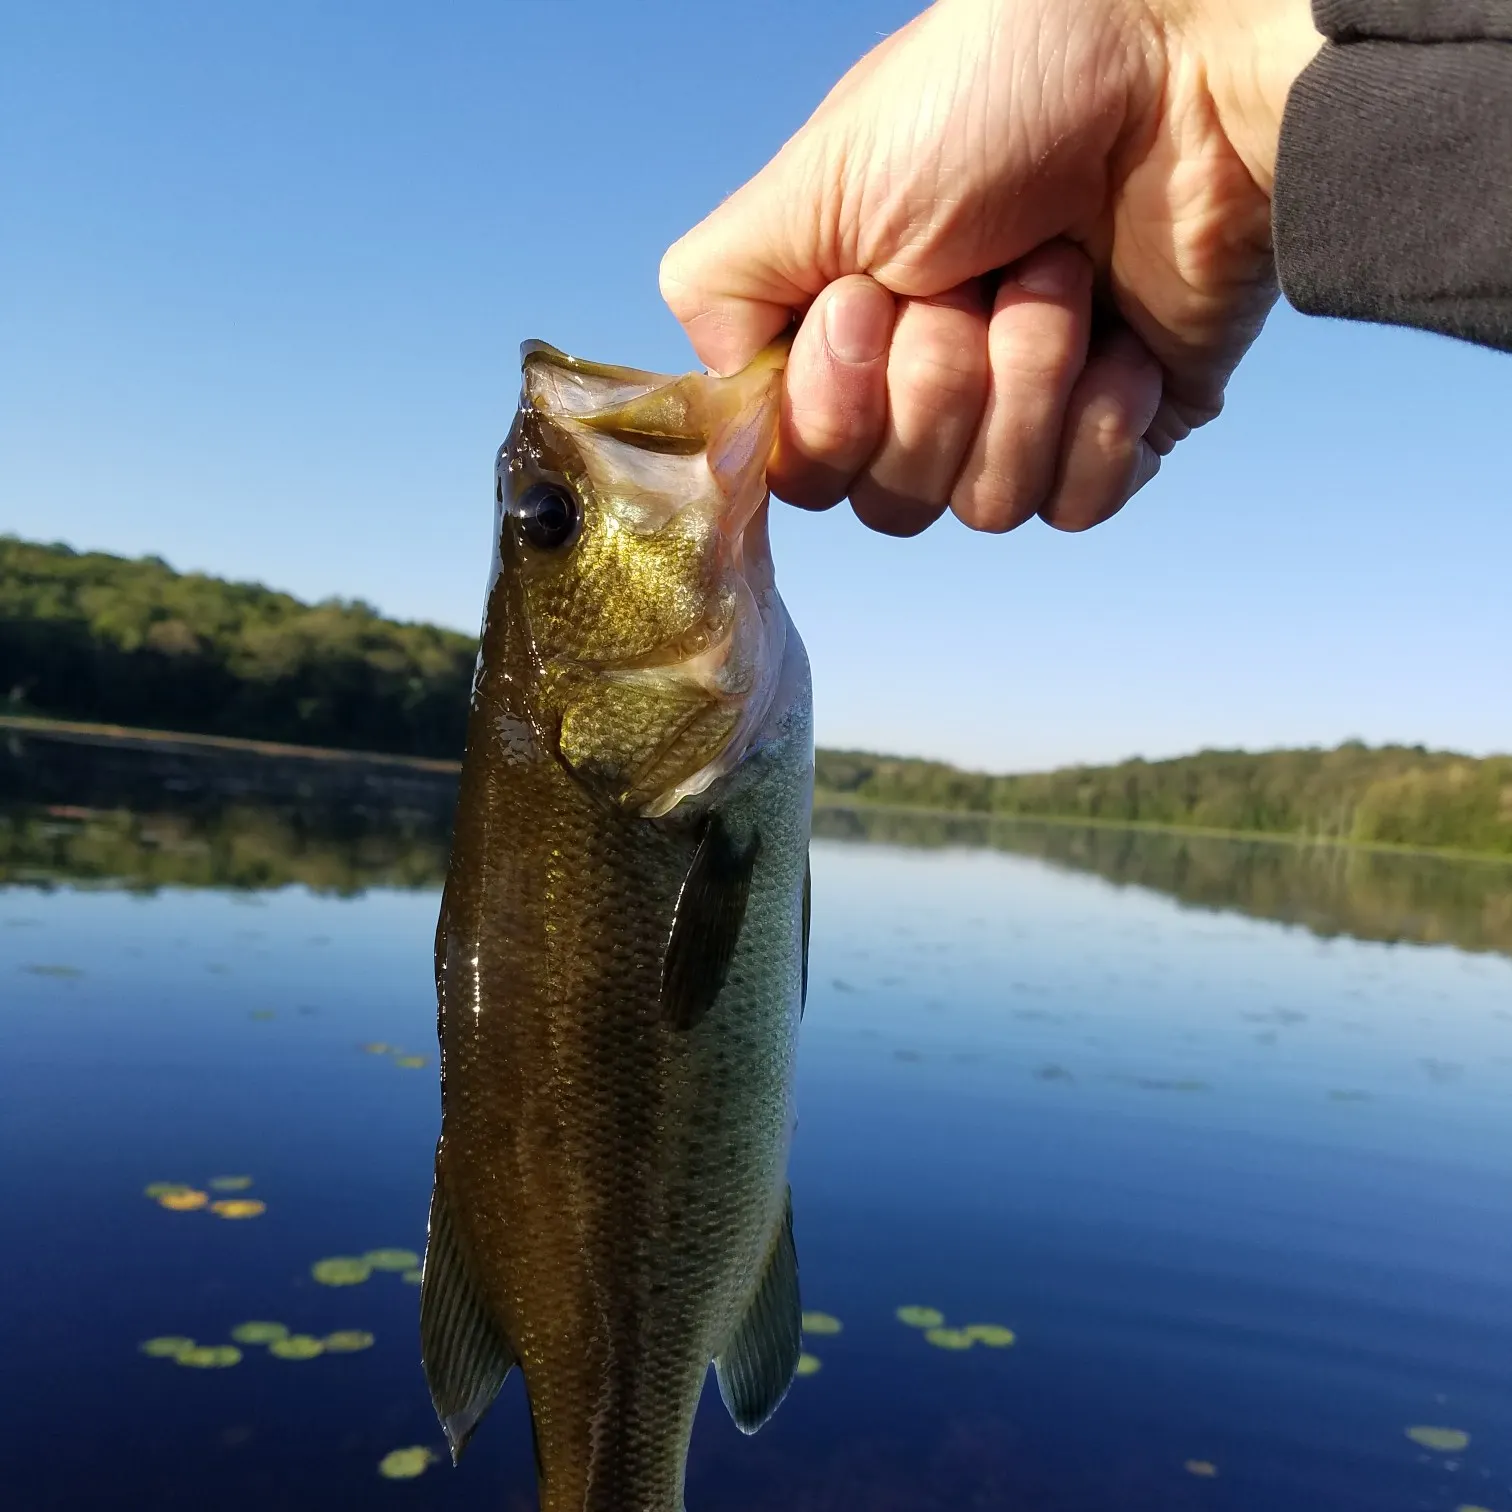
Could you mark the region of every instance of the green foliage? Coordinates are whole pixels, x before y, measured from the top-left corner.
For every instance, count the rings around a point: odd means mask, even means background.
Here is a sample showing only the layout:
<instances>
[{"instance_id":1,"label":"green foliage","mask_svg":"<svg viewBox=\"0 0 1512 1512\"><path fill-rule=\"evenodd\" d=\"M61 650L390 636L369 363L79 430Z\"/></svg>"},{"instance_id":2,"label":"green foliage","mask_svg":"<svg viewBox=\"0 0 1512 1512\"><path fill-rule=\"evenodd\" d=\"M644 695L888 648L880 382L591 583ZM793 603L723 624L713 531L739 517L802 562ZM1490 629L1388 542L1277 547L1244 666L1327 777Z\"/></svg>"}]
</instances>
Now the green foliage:
<instances>
[{"instance_id":1,"label":"green foliage","mask_svg":"<svg viewBox=\"0 0 1512 1512\"><path fill-rule=\"evenodd\" d=\"M1414 747L1370 748L1352 741L1339 748L1265 752L1206 751L1190 757L1158 762L1133 760L1113 766L1069 768L1042 774L1002 776L963 772L944 764L821 750L816 757L816 795L822 801L888 805L955 812L1165 826L1512 854L1512 757L1471 758Z\"/></svg>"},{"instance_id":2,"label":"green foliage","mask_svg":"<svg viewBox=\"0 0 1512 1512\"><path fill-rule=\"evenodd\" d=\"M264 587L175 572L157 557L132 560L0 537L0 710L349 749L451 758L461 755L476 641L430 625L386 621L361 601L307 604ZM991 815L1144 824L1512 854L1512 757L1475 759L1413 747L1370 748L1353 741L1335 750L1207 751L1186 758L1010 776L966 772L943 763L842 751L817 752L816 791L820 800Z\"/></svg>"},{"instance_id":3,"label":"green foliage","mask_svg":"<svg viewBox=\"0 0 1512 1512\"><path fill-rule=\"evenodd\" d=\"M0 537L0 710L279 741L434 756L457 756L462 748L476 641L430 625L388 622L362 602L327 601L313 606L259 586L176 572L158 558L129 559Z\"/></svg>"}]
</instances>

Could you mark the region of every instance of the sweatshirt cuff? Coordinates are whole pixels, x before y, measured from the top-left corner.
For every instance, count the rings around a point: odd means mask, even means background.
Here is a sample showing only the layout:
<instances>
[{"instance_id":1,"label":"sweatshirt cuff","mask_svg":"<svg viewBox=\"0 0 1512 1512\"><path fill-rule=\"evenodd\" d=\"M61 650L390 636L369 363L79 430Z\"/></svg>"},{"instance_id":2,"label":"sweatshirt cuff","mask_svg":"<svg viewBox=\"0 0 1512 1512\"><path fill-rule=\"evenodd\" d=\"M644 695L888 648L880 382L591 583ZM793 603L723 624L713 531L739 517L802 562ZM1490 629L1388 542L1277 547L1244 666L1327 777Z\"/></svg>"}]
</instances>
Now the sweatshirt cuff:
<instances>
[{"instance_id":1,"label":"sweatshirt cuff","mask_svg":"<svg viewBox=\"0 0 1512 1512\"><path fill-rule=\"evenodd\" d=\"M1312 10L1317 31L1330 40L1342 43L1368 39L1419 42L1494 40L1512 41L1512 0L1313 0Z\"/></svg>"},{"instance_id":2,"label":"sweatshirt cuff","mask_svg":"<svg viewBox=\"0 0 1512 1512\"><path fill-rule=\"evenodd\" d=\"M1512 47L1499 41L1420 43L1370 40L1326 45L1292 87L1283 120L1271 212L1278 274L1285 297L1303 312L1418 326L1512 350ZM1318 0L1319 23L1332 22L1328 12L1389 9L1355 0Z\"/></svg>"}]
</instances>

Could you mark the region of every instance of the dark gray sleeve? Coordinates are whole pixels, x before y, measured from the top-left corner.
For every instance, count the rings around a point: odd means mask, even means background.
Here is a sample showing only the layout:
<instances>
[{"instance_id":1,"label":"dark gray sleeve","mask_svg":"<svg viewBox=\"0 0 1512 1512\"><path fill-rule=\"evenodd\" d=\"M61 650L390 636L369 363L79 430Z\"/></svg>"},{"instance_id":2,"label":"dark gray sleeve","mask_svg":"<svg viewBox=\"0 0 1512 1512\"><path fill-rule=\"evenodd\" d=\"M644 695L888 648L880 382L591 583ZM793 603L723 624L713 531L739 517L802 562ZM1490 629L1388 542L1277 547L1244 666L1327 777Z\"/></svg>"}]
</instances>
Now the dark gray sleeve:
<instances>
[{"instance_id":1,"label":"dark gray sleeve","mask_svg":"<svg viewBox=\"0 0 1512 1512\"><path fill-rule=\"evenodd\" d=\"M1273 230L1280 283L1289 301L1303 312L1421 327L1512 351L1512 0L1314 0L1314 20L1329 41L1293 86L1284 115L1273 202Z\"/></svg>"}]
</instances>

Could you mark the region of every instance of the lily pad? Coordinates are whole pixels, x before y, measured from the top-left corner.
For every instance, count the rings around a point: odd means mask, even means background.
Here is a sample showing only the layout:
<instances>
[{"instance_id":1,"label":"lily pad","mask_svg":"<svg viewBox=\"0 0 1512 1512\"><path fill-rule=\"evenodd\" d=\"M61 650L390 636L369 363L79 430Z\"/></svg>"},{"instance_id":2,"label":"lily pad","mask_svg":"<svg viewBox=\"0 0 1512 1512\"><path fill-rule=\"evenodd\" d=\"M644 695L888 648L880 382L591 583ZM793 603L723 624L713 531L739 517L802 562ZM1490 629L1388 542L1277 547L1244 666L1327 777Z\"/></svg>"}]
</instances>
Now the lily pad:
<instances>
[{"instance_id":1,"label":"lily pad","mask_svg":"<svg viewBox=\"0 0 1512 1512\"><path fill-rule=\"evenodd\" d=\"M810 1376L820 1371L822 1367L822 1361L816 1356L805 1352L800 1354L796 1368L796 1375L801 1376Z\"/></svg>"},{"instance_id":2,"label":"lily pad","mask_svg":"<svg viewBox=\"0 0 1512 1512\"><path fill-rule=\"evenodd\" d=\"M994 1348L1003 1348L1011 1346L1016 1342L1016 1334L1012 1329L996 1324L970 1324L963 1330L972 1340Z\"/></svg>"},{"instance_id":3,"label":"lily pad","mask_svg":"<svg viewBox=\"0 0 1512 1512\"><path fill-rule=\"evenodd\" d=\"M950 1350L966 1350L973 1346L974 1340L971 1334L965 1330L941 1327L927 1329L924 1336L929 1343L939 1348Z\"/></svg>"},{"instance_id":4,"label":"lily pad","mask_svg":"<svg viewBox=\"0 0 1512 1512\"><path fill-rule=\"evenodd\" d=\"M423 1268L416 1267L403 1271L400 1280L413 1285L421 1285L423 1278Z\"/></svg>"},{"instance_id":5,"label":"lily pad","mask_svg":"<svg viewBox=\"0 0 1512 1512\"><path fill-rule=\"evenodd\" d=\"M372 1346L375 1341L374 1334L359 1330L343 1330L334 1332L326 1336L323 1341L326 1351L333 1353L348 1353L359 1352Z\"/></svg>"},{"instance_id":6,"label":"lily pad","mask_svg":"<svg viewBox=\"0 0 1512 1512\"><path fill-rule=\"evenodd\" d=\"M179 1336L159 1336L142 1342L139 1346L141 1352L153 1358L176 1358L187 1350L195 1347L195 1341L191 1338Z\"/></svg>"},{"instance_id":7,"label":"lily pad","mask_svg":"<svg viewBox=\"0 0 1512 1512\"><path fill-rule=\"evenodd\" d=\"M161 1182L154 1182L144 1188L144 1194L154 1200L159 1200L165 1196L193 1192L193 1188L183 1183Z\"/></svg>"},{"instance_id":8,"label":"lily pad","mask_svg":"<svg viewBox=\"0 0 1512 1512\"><path fill-rule=\"evenodd\" d=\"M381 1055L389 1053L393 1047L384 1042L371 1042L363 1045L362 1048L366 1053L377 1055Z\"/></svg>"},{"instance_id":9,"label":"lily pad","mask_svg":"<svg viewBox=\"0 0 1512 1512\"><path fill-rule=\"evenodd\" d=\"M250 1321L236 1326L230 1331L230 1336L236 1343L249 1345L270 1344L289 1338L290 1330L281 1323L269 1321Z\"/></svg>"},{"instance_id":10,"label":"lily pad","mask_svg":"<svg viewBox=\"0 0 1512 1512\"><path fill-rule=\"evenodd\" d=\"M1426 1448L1441 1452L1453 1453L1464 1450L1470 1442L1470 1437L1467 1433L1457 1429L1435 1426L1411 1426L1405 1430L1407 1438Z\"/></svg>"},{"instance_id":11,"label":"lily pad","mask_svg":"<svg viewBox=\"0 0 1512 1512\"><path fill-rule=\"evenodd\" d=\"M208 1194L203 1191L187 1188L164 1193L156 1199L161 1207L173 1211L191 1211L204 1208L209 1201Z\"/></svg>"},{"instance_id":12,"label":"lily pad","mask_svg":"<svg viewBox=\"0 0 1512 1512\"><path fill-rule=\"evenodd\" d=\"M270 1342L268 1347L269 1353L280 1359L295 1360L305 1360L314 1358L324 1353L325 1346L322 1340L309 1335L295 1334Z\"/></svg>"},{"instance_id":13,"label":"lily pad","mask_svg":"<svg viewBox=\"0 0 1512 1512\"><path fill-rule=\"evenodd\" d=\"M387 1272L402 1272L417 1267L420 1263L420 1256L412 1250L395 1248L370 1250L360 1258L372 1269Z\"/></svg>"},{"instance_id":14,"label":"lily pad","mask_svg":"<svg viewBox=\"0 0 1512 1512\"><path fill-rule=\"evenodd\" d=\"M392 1063L399 1068L414 1069L422 1068L428 1064L428 1060L425 1056L411 1055L395 1055Z\"/></svg>"},{"instance_id":15,"label":"lily pad","mask_svg":"<svg viewBox=\"0 0 1512 1512\"><path fill-rule=\"evenodd\" d=\"M235 1220L242 1220L257 1217L266 1211L266 1203L256 1199L224 1199L211 1203L211 1211L221 1218Z\"/></svg>"},{"instance_id":16,"label":"lily pad","mask_svg":"<svg viewBox=\"0 0 1512 1512\"><path fill-rule=\"evenodd\" d=\"M378 1469L380 1476L391 1479L407 1479L416 1477L423 1473L437 1457L428 1447L414 1446L391 1451L379 1462Z\"/></svg>"},{"instance_id":17,"label":"lily pad","mask_svg":"<svg viewBox=\"0 0 1512 1512\"><path fill-rule=\"evenodd\" d=\"M311 1269L312 1276L320 1284L330 1286L342 1286L359 1284L368 1281L373 1267L366 1258L341 1256L323 1259L315 1263Z\"/></svg>"},{"instance_id":18,"label":"lily pad","mask_svg":"<svg viewBox=\"0 0 1512 1512\"><path fill-rule=\"evenodd\" d=\"M907 1326L923 1329L936 1328L944 1324L944 1314L934 1308L919 1306L903 1306L896 1309L896 1317Z\"/></svg>"},{"instance_id":19,"label":"lily pad","mask_svg":"<svg viewBox=\"0 0 1512 1512\"><path fill-rule=\"evenodd\" d=\"M180 1352L174 1357L179 1365L195 1368L224 1368L236 1365L242 1358L242 1351L231 1345L215 1346L197 1346Z\"/></svg>"},{"instance_id":20,"label":"lily pad","mask_svg":"<svg viewBox=\"0 0 1512 1512\"><path fill-rule=\"evenodd\" d=\"M246 1189L252 1185L253 1179L250 1175L228 1175L213 1177L207 1184L211 1190L222 1192L241 1191Z\"/></svg>"},{"instance_id":21,"label":"lily pad","mask_svg":"<svg viewBox=\"0 0 1512 1512\"><path fill-rule=\"evenodd\" d=\"M805 1333L816 1335L837 1335L842 1331L843 1325L839 1319L826 1313L814 1311L802 1313L802 1328Z\"/></svg>"},{"instance_id":22,"label":"lily pad","mask_svg":"<svg viewBox=\"0 0 1512 1512\"><path fill-rule=\"evenodd\" d=\"M1184 1468L1191 1474L1200 1478L1212 1478L1217 1476L1217 1468L1212 1462L1194 1459L1189 1459L1184 1462Z\"/></svg>"}]
</instances>

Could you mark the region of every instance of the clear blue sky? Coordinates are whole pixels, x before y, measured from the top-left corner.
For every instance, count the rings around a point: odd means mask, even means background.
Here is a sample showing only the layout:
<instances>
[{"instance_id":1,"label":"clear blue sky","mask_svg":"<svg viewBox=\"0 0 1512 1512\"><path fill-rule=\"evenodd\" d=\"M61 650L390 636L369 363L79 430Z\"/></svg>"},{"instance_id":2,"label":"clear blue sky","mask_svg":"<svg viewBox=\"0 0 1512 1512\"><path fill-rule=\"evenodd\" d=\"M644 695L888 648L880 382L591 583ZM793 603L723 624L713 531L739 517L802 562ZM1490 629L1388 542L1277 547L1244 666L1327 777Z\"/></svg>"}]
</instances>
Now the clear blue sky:
<instances>
[{"instance_id":1,"label":"clear blue sky","mask_svg":"<svg viewBox=\"0 0 1512 1512\"><path fill-rule=\"evenodd\" d=\"M885 0L767 0L766 4L420 3L52 3L0 12L0 529L266 582L308 597L359 596L398 616L476 628L489 554L491 462L515 402L518 341L537 336L596 359L680 370L692 357L655 293L660 251L775 150L852 60L912 10ZM867 536L844 509L819 518L782 511L775 530L780 583L814 657L820 739L1012 769L1196 748L1397 739L1480 752L1512 746L1512 359L1416 334L1309 321L1281 309L1232 388L1229 407L1113 525L1068 539L1035 524L1005 538L975 537L947 521L912 543Z\"/></svg>"}]
</instances>

